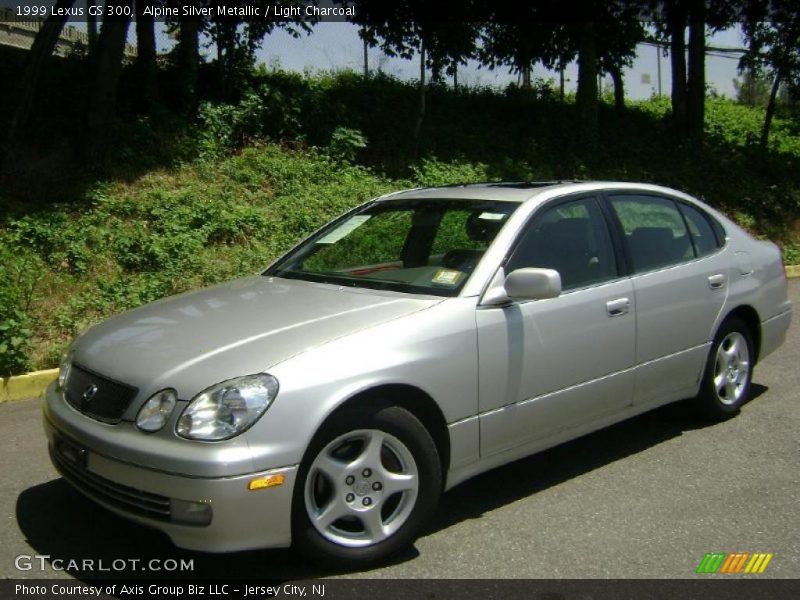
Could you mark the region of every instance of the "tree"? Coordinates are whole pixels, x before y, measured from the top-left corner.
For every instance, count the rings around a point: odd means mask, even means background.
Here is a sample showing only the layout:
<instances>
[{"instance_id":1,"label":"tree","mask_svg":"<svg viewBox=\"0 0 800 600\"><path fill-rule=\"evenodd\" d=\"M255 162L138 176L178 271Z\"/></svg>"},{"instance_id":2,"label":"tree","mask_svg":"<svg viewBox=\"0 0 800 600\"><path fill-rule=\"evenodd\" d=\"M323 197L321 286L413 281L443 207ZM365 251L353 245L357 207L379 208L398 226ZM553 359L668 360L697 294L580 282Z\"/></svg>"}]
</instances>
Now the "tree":
<instances>
[{"instance_id":1,"label":"tree","mask_svg":"<svg viewBox=\"0 0 800 600\"><path fill-rule=\"evenodd\" d=\"M309 33L313 23L298 16L286 21L274 21L270 19L246 19L238 17L214 17L200 23L199 29L207 33L217 50L217 68L222 89L222 96L229 101L234 101L240 96L246 79L255 61L255 53L265 37L277 28L283 29L294 37L298 37L303 33ZM271 8L275 4L270 0L241 0L226 2L227 7L251 8L256 7L261 9L261 14L265 14L267 7ZM283 8L301 4L298 0L291 0L280 3Z\"/></svg>"},{"instance_id":2,"label":"tree","mask_svg":"<svg viewBox=\"0 0 800 600\"><path fill-rule=\"evenodd\" d=\"M725 29L739 19L739 0L657 0L649 6L657 28L657 38L668 38L672 76L671 96L673 129L678 140L688 139L698 146L702 144L704 131L706 83L705 74L706 34ZM687 26L689 30L688 47L686 41Z\"/></svg>"},{"instance_id":3,"label":"tree","mask_svg":"<svg viewBox=\"0 0 800 600\"><path fill-rule=\"evenodd\" d=\"M157 77L156 49L153 16L145 14L145 7L151 4L150 0L136 0L136 22L137 56L136 63L137 77L139 84L139 95L138 102L140 111L146 114L151 113L157 103L158 94Z\"/></svg>"},{"instance_id":4,"label":"tree","mask_svg":"<svg viewBox=\"0 0 800 600\"><path fill-rule=\"evenodd\" d=\"M696 143L701 143L703 138L705 117L705 63L706 41L706 11L705 0L690 0L689 11L689 30L687 88L686 98L687 102L687 131L691 140Z\"/></svg>"},{"instance_id":5,"label":"tree","mask_svg":"<svg viewBox=\"0 0 800 600\"><path fill-rule=\"evenodd\" d=\"M595 22L587 21L580 25L578 57L578 84L576 94L576 104L581 134L590 146L597 142L598 134L598 90L597 75L598 71Z\"/></svg>"},{"instance_id":6,"label":"tree","mask_svg":"<svg viewBox=\"0 0 800 600\"><path fill-rule=\"evenodd\" d=\"M605 73L610 74L614 83L615 108L619 114L624 110L624 85L622 73L623 69L631 66L636 55L637 44L645 39L646 33L642 21L644 6L640 3L631 1L627 2L609 2L605 4L606 15L598 22L596 38L600 74Z\"/></svg>"},{"instance_id":7,"label":"tree","mask_svg":"<svg viewBox=\"0 0 800 600\"><path fill-rule=\"evenodd\" d=\"M6 132L3 151L0 155L0 169L7 159L20 132L26 125L31 113L41 75L46 62L52 55L67 19L67 13L76 0L56 0L54 8L37 33L31 48L27 55L23 72L16 86L16 92L17 102Z\"/></svg>"},{"instance_id":8,"label":"tree","mask_svg":"<svg viewBox=\"0 0 800 600\"><path fill-rule=\"evenodd\" d=\"M686 79L687 75L685 34L688 21L688 8L684 0L667 0L664 9L665 17L664 28L669 40L669 49L672 78L671 89L672 121L674 131L679 138L685 137L687 130L687 94Z\"/></svg>"},{"instance_id":9,"label":"tree","mask_svg":"<svg viewBox=\"0 0 800 600\"><path fill-rule=\"evenodd\" d=\"M477 26L469 20L443 21L439 17L442 6L430 4L424 0L400 0L390 3L379 0L364 0L358 3L358 16L351 21L361 26L361 37L371 46L379 46L387 56L398 56L409 60L418 57L420 73L417 117L413 131L414 156L418 156L423 124L427 107L427 87L426 68L431 68L434 81L441 81L442 73L455 74L458 64L466 64L467 59L474 54ZM452 14L465 13L460 3L451 0L447 3Z\"/></svg>"},{"instance_id":10,"label":"tree","mask_svg":"<svg viewBox=\"0 0 800 600\"><path fill-rule=\"evenodd\" d=\"M116 16L105 15L99 37L94 67L93 83L87 105L85 154L91 168L102 170L106 168L110 153L112 126L116 103L116 94L128 29L131 21L130 15ZM120 0L120 6L133 8L133 0Z\"/></svg>"},{"instance_id":11,"label":"tree","mask_svg":"<svg viewBox=\"0 0 800 600\"><path fill-rule=\"evenodd\" d=\"M741 74L741 79L737 78L733 78L733 85L736 92L736 99L738 103L750 106L766 106L769 98L772 79L755 68L746 67L740 70Z\"/></svg>"},{"instance_id":12,"label":"tree","mask_svg":"<svg viewBox=\"0 0 800 600\"><path fill-rule=\"evenodd\" d=\"M753 1L749 3L744 13L743 28L748 41L748 51L740 62L740 68L759 69L770 69L772 78L772 82L760 138L761 147L766 147L776 107L776 99L781 85L785 83L792 87L800 86L800 7L794 0L770 0L768 4Z\"/></svg>"},{"instance_id":13,"label":"tree","mask_svg":"<svg viewBox=\"0 0 800 600\"><path fill-rule=\"evenodd\" d=\"M523 88L529 89L531 85L531 70L538 61L546 65L558 58L557 53L569 55L568 63L575 54L575 47L571 44L567 50L553 43L558 36L562 43L574 41L558 35L558 31L564 27L556 23L542 21L543 15L539 15L535 5L530 4L525 7L526 12L516 21L491 21L484 27L481 38L481 47L478 53L482 63L493 69L499 66L507 66L510 72L520 74Z\"/></svg>"},{"instance_id":14,"label":"tree","mask_svg":"<svg viewBox=\"0 0 800 600\"><path fill-rule=\"evenodd\" d=\"M200 22L199 18L192 16L182 16L179 21L178 28L178 36L176 70L178 88L177 93L180 111L188 115L194 114L197 103L197 86L199 62L199 44Z\"/></svg>"}]
</instances>

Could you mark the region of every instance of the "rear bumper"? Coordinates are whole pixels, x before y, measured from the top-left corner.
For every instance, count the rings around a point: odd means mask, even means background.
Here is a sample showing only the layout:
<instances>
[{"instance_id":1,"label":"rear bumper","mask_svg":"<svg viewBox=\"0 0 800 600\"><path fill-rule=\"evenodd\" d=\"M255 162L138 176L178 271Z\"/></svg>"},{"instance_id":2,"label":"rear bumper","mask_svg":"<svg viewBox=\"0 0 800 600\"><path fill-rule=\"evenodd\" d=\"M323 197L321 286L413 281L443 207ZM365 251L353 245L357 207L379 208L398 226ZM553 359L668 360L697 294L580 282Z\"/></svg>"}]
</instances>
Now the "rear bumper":
<instances>
[{"instance_id":1,"label":"rear bumper","mask_svg":"<svg viewBox=\"0 0 800 600\"><path fill-rule=\"evenodd\" d=\"M786 336L792 317L792 308L790 304L786 310L773 317L762 322L762 332L761 345L759 355L759 361L774 351L784 343Z\"/></svg>"},{"instance_id":2,"label":"rear bumper","mask_svg":"<svg viewBox=\"0 0 800 600\"><path fill-rule=\"evenodd\" d=\"M97 503L128 519L165 532L177 546L188 549L212 552L223 552L262 548L287 547L291 542L291 505L297 466L292 466L227 477L199 477L164 472L114 459L87 446L55 424L45 414L44 427L53 464L70 484ZM185 524L174 521L183 519L186 505L200 508L211 514L204 524ZM281 485L254 490L248 488L253 479L279 474L284 478ZM63 447L79 450L65 453ZM47 394L54 393L52 386Z\"/></svg>"}]
</instances>

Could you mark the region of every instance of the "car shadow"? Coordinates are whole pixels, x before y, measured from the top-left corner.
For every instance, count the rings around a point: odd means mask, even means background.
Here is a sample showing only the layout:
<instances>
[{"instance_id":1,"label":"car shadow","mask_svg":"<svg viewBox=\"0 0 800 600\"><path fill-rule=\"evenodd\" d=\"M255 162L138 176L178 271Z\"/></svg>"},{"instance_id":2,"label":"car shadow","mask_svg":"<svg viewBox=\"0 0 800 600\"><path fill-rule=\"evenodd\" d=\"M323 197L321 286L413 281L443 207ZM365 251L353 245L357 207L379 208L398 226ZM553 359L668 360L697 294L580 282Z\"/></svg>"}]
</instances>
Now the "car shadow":
<instances>
[{"instance_id":1,"label":"car shadow","mask_svg":"<svg viewBox=\"0 0 800 600\"><path fill-rule=\"evenodd\" d=\"M685 432L712 426L716 423L698 416L688 400L665 406L495 469L466 481L448 492L440 503L444 510L439 510L429 529L429 533L444 529L466 519L478 518L484 513L541 491L679 436ZM769 389L765 386L752 383L748 403L756 399Z\"/></svg>"},{"instance_id":2,"label":"car shadow","mask_svg":"<svg viewBox=\"0 0 800 600\"><path fill-rule=\"evenodd\" d=\"M165 534L128 521L94 504L60 478L24 490L17 498L16 520L32 549L74 577L88 583L104 580L171 579L213 580L248 579L279 581L316 578L341 572L310 564L290 550L266 550L212 554L177 549ZM468 519L478 518L483 514L654 446L692 430L703 428L714 424L696 416L687 401L663 407L468 480L447 493L425 534L429 535ZM192 560L193 568L189 571L150 571L145 564L154 559L164 565L166 560ZM413 560L420 553L411 547L392 561L398 563ZM767 389L764 385L752 384L751 399L759 398Z\"/></svg>"}]
</instances>

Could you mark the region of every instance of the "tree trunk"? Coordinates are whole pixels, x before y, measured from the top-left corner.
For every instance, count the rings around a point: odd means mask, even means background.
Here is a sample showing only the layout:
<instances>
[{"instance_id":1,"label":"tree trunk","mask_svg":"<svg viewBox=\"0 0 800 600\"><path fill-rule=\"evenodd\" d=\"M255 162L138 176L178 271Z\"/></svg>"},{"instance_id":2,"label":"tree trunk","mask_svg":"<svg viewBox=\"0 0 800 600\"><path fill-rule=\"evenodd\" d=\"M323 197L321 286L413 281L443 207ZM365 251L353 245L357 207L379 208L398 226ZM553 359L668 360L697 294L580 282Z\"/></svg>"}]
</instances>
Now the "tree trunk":
<instances>
[{"instance_id":1,"label":"tree trunk","mask_svg":"<svg viewBox=\"0 0 800 600\"><path fill-rule=\"evenodd\" d=\"M531 70L530 61L525 61L522 67L522 87L525 89L531 89Z\"/></svg>"},{"instance_id":2,"label":"tree trunk","mask_svg":"<svg viewBox=\"0 0 800 600\"><path fill-rule=\"evenodd\" d=\"M419 93L419 101L418 114L414 129L414 152L413 154L415 161L419 154L421 134L421 130L426 111L426 75L425 71L426 55L426 47L423 40L420 51L420 70Z\"/></svg>"},{"instance_id":3,"label":"tree trunk","mask_svg":"<svg viewBox=\"0 0 800 600\"><path fill-rule=\"evenodd\" d=\"M705 20L704 0L698 0L693 4L689 37L689 56L687 94L687 123L689 136L695 143L702 143L704 128L705 88L705 51L706 47L705 32Z\"/></svg>"},{"instance_id":4,"label":"tree trunk","mask_svg":"<svg viewBox=\"0 0 800 600\"><path fill-rule=\"evenodd\" d=\"M659 99L662 95L662 74L661 59L662 49L660 45L656 45L657 73L657 93Z\"/></svg>"},{"instance_id":5,"label":"tree trunk","mask_svg":"<svg viewBox=\"0 0 800 600\"><path fill-rule=\"evenodd\" d=\"M776 98L783 78L782 71L778 70L775 75L766 110L764 122L762 128L760 139L760 145L763 149L767 147L771 124L776 108Z\"/></svg>"},{"instance_id":6,"label":"tree trunk","mask_svg":"<svg viewBox=\"0 0 800 600\"><path fill-rule=\"evenodd\" d=\"M578 82L576 96L576 107L578 114L580 138L587 140L590 145L597 142L598 132L598 109L597 62L594 23L589 21L581 24L581 33L579 42L578 63Z\"/></svg>"},{"instance_id":7,"label":"tree trunk","mask_svg":"<svg viewBox=\"0 0 800 600\"><path fill-rule=\"evenodd\" d=\"M179 110L185 114L191 115L195 112L197 99L196 94L199 59L199 43L198 39L199 29L199 22L193 18L184 18L180 23L178 50L178 62L177 69ZM230 48L226 48L223 57L223 62L230 62ZM223 88L227 76L226 69L223 68ZM227 95L227 89L222 91Z\"/></svg>"},{"instance_id":8,"label":"tree trunk","mask_svg":"<svg viewBox=\"0 0 800 600\"><path fill-rule=\"evenodd\" d=\"M154 21L152 15L144 15L144 9L148 2L141 0L136 0L137 13L136 18L137 52L137 67L139 83L140 104L139 108L142 113L151 114L157 102L157 76L156 51L154 29Z\"/></svg>"},{"instance_id":9,"label":"tree trunk","mask_svg":"<svg viewBox=\"0 0 800 600\"><path fill-rule=\"evenodd\" d=\"M221 92L219 98L230 103L236 101L236 75L234 71L236 67L235 63L236 55L236 36L237 24L224 20L218 23L217 35L219 84ZM195 56L192 62L195 66L199 64L199 53L195 51ZM198 34L187 33L192 39L196 39ZM191 54L192 50L186 50ZM196 86L196 80L192 87ZM191 96L194 97L194 91Z\"/></svg>"},{"instance_id":10,"label":"tree trunk","mask_svg":"<svg viewBox=\"0 0 800 600\"><path fill-rule=\"evenodd\" d=\"M19 133L26 125L32 109L43 68L52 54L68 17L64 15L55 16L51 13L38 31L31 48L26 57L24 69L16 85L16 106L11 118L6 132L3 151L0 157L0 168L12 151L13 146ZM54 9L66 9L72 7L76 0L57 0Z\"/></svg>"},{"instance_id":11,"label":"tree trunk","mask_svg":"<svg viewBox=\"0 0 800 600\"><path fill-rule=\"evenodd\" d=\"M363 74L365 79L369 78L368 50L368 43L366 39L363 39Z\"/></svg>"},{"instance_id":12,"label":"tree trunk","mask_svg":"<svg viewBox=\"0 0 800 600\"><path fill-rule=\"evenodd\" d=\"M121 69L130 17L108 17L104 19L98 42L96 59L94 63L94 73L93 84L87 107L87 120L85 153L90 167L102 171L106 169L110 156L112 130L115 107L117 86ZM133 0L128 0L124 5L131 6Z\"/></svg>"},{"instance_id":13,"label":"tree trunk","mask_svg":"<svg viewBox=\"0 0 800 600\"><path fill-rule=\"evenodd\" d=\"M87 31L89 43L89 55L96 53L98 35L97 26L97 17L90 13L92 9L97 4L96 0L86 0L86 5Z\"/></svg>"},{"instance_id":14,"label":"tree trunk","mask_svg":"<svg viewBox=\"0 0 800 600\"><path fill-rule=\"evenodd\" d=\"M559 88L560 100L563 102L565 98L565 66L562 60L559 64Z\"/></svg>"},{"instance_id":15,"label":"tree trunk","mask_svg":"<svg viewBox=\"0 0 800 600\"><path fill-rule=\"evenodd\" d=\"M625 111L624 92L624 82L621 70L617 65L609 68L609 72L612 78L614 86L614 99L616 112L621 115Z\"/></svg>"},{"instance_id":16,"label":"tree trunk","mask_svg":"<svg viewBox=\"0 0 800 600\"><path fill-rule=\"evenodd\" d=\"M457 91L458 89L458 63L454 61L453 66L453 89Z\"/></svg>"},{"instance_id":17,"label":"tree trunk","mask_svg":"<svg viewBox=\"0 0 800 600\"><path fill-rule=\"evenodd\" d=\"M437 84L442 81L442 64L440 60L437 59L432 61L431 70L431 82Z\"/></svg>"},{"instance_id":18,"label":"tree trunk","mask_svg":"<svg viewBox=\"0 0 800 600\"><path fill-rule=\"evenodd\" d=\"M673 128L679 138L683 138L686 133L687 103L685 40L685 33L687 16L683 7L679 6L679 2L672 2L668 7L668 23L670 39L670 57L672 76L672 85L671 96Z\"/></svg>"}]
</instances>

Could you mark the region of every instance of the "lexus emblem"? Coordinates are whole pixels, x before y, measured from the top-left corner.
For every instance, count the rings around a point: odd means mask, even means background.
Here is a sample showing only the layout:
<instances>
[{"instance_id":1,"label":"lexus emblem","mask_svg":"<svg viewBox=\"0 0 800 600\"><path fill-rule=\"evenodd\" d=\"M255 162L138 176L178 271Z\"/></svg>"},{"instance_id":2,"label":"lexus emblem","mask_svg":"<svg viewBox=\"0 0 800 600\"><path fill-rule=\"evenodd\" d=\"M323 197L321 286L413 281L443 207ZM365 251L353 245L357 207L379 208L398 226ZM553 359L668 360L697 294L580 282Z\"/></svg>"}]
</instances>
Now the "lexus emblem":
<instances>
[{"instance_id":1,"label":"lexus emblem","mask_svg":"<svg viewBox=\"0 0 800 600\"><path fill-rule=\"evenodd\" d=\"M98 390L98 385L92 384L87 387L83 393L82 398L83 404L87 404L93 399L96 394Z\"/></svg>"}]
</instances>

